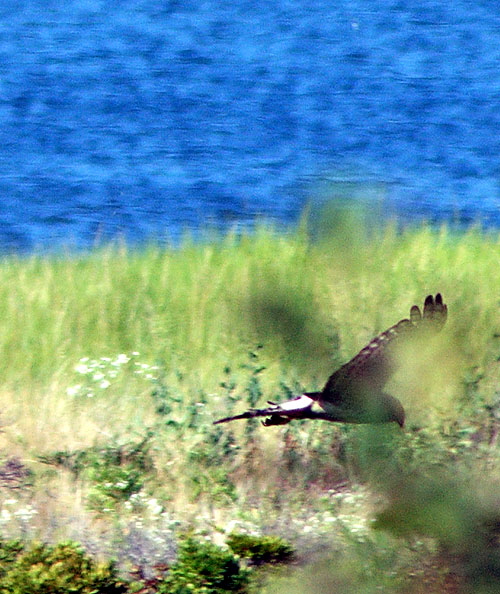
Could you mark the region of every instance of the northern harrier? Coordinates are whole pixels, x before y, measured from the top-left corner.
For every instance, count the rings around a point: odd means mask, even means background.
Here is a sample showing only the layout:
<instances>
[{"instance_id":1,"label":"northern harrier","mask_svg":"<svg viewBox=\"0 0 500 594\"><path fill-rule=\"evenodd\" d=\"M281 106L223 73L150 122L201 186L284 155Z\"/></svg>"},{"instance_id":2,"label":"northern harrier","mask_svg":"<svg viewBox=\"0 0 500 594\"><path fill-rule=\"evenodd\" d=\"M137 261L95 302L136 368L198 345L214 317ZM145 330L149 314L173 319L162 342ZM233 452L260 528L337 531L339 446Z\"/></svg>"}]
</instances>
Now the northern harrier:
<instances>
[{"instance_id":1,"label":"northern harrier","mask_svg":"<svg viewBox=\"0 0 500 594\"><path fill-rule=\"evenodd\" d=\"M263 409L251 409L241 414L220 419L215 424L241 419L260 417L269 417L262 422L265 426L286 424L294 419L321 419L333 422L358 423L376 423L397 422L402 428L405 421L405 413L401 404L397 399L382 391L384 386L397 367L397 362L393 348L400 338L427 332L438 332L446 322L447 314L447 307L444 303L440 292L434 297L430 294L425 300L422 314L418 306L411 307L409 319L403 319L376 337L351 360L331 375L322 391L318 392L308 392L289 400L277 404L269 401L270 406ZM312 410L315 404L319 405L320 410Z\"/></svg>"}]
</instances>

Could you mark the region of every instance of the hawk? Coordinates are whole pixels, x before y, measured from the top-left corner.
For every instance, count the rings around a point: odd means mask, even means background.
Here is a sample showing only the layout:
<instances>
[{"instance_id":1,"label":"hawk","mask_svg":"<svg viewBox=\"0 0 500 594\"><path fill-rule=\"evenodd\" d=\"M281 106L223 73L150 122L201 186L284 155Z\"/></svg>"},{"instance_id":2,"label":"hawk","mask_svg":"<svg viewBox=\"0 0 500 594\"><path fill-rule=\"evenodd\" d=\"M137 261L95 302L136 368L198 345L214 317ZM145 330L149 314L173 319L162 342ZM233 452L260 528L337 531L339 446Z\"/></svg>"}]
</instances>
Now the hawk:
<instances>
[{"instance_id":1,"label":"hawk","mask_svg":"<svg viewBox=\"0 0 500 594\"><path fill-rule=\"evenodd\" d=\"M447 305L443 303L442 295L438 292L435 297L429 295L425 300L422 313L418 306L414 305L410 311L410 317L402 320L377 336L354 357L331 375L323 389L318 392L308 392L289 400L279 403L268 401L269 407L261 409L251 409L241 414L216 420L214 424L224 423L233 420L260 417L267 417L263 422L263 426L280 425L286 424L295 419L321 419L332 422L357 423L383 423L396 422L403 428L405 420L405 410L397 399L383 391L384 386L397 367L397 359L394 355L394 347L402 338L439 331L447 320Z\"/></svg>"}]
</instances>

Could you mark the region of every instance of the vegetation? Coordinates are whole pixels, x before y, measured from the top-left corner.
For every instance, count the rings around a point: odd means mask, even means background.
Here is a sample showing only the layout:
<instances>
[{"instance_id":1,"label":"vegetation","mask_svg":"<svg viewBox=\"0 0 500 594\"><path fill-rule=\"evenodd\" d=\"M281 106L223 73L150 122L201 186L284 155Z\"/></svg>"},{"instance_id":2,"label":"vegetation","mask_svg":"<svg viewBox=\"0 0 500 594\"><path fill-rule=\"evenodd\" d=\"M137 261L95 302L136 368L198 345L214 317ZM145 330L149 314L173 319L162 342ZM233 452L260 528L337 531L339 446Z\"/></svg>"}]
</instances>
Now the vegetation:
<instances>
[{"instance_id":1,"label":"vegetation","mask_svg":"<svg viewBox=\"0 0 500 594\"><path fill-rule=\"evenodd\" d=\"M266 535L260 536L242 533L231 533L227 538L226 543L233 552L240 557L248 559L255 564L287 562L292 556L294 551L290 543L279 537Z\"/></svg>"},{"instance_id":2,"label":"vegetation","mask_svg":"<svg viewBox=\"0 0 500 594\"><path fill-rule=\"evenodd\" d=\"M16 542L6 542L0 544L0 592L16 594L50 594L62 592L70 592L76 594L93 594L97 591L101 594L123 594L126 590L125 584L117 578L116 571L112 563L102 564L95 564L82 550L79 546L73 543L62 543L55 546L49 546L39 543L32 543L28 549Z\"/></svg>"},{"instance_id":3,"label":"vegetation","mask_svg":"<svg viewBox=\"0 0 500 594\"><path fill-rule=\"evenodd\" d=\"M211 543L202 543L189 536L182 544L179 550L178 559L159 586L158 593L163 594L183 594L191 592L200 592L200 594L224 594L228 592L245 592L248 581L248 572L240 568L237 558L231 553Z\"/></svg>"},{"instance_id":4,"label":"vegetation","mask_svg":"<svg viewBox=\"0 0 500 594\"><path fill-rule=\"evenodd\" d=\"M500 402L499 394L500 326L500 236L474 229L462 233L423 226L401 231L390 225L377 231L346 215L315 230L313 240L305 227L287 235L263 227L250 236L229 235L201 245L186 240L178 250L154 246L131 252L124 246L108 246L87 254L52 257L5 257L0 263L0 305L3 322L0 344L2 383L0 485L0 533L11 548L0 550L9 566L0 577L0 591L9 591L1 580L30 571L30 559L40 559L42 574L45 561L68 550L72 560L61 570L68 576L85 549L94 558L119 560L120 583L109 565L109 584L161 592L288 591L422 592L498 592L500 577L500 515L498 509ZM319 389L333 369L348 359L378 333L408 314L410 305L440 290L449 305L449 324L425 349L404 353L405 365L387 388L404 403L409 423L404 433L396 426L343 426L307 421L264 429L256 420L213 426L214 419L304 390ZM295 564L258 581L259 563L286 559L293 547ZM84 549L58 543L77 540ZM212 555L208 568L201 560ZM60 584L50 591L66 592Z\"/></svg>"}]
</instances>

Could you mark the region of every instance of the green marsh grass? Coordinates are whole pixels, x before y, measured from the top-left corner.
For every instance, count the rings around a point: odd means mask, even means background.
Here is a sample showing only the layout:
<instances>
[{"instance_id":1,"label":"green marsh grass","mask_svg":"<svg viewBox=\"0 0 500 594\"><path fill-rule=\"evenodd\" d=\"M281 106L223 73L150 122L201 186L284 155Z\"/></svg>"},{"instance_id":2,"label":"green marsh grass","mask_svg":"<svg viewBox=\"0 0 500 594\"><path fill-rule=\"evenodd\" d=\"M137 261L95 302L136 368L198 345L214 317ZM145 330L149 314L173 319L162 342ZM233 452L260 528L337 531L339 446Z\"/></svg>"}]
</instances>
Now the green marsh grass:
<instances>
[{"instance_id":1,"label":"green marsh grass","mask_svg":"<svg viewBox=\"0 0 500 594\"><path fill-rule=\"evenodd\" d=\"M336 492L370 480L369 468L376 466L363 428L304 422L264 430L256 421L214 427L211 421L256 404L282 399L300 389L319 389L331 371L357 353L373 336L409 314L409 308L430 293L442 292L449 307L449 323L425 353L410 352L414 370L396 376L388 388L403 401L408 414L408 433L402 436L390 427L387 434L398 463L421 465L434 455L438 463L453 465L462 456L482 459L493 476L498 476L499 462L495 449L500 347L500 237L477 228L462 233L422 226L400 231L394 226L371 230L354 219L325 228L312 240L304 228L285 234L264 226L251 235L229 234L207 243L186 242L176 249L152 245L136 251L116 244L89 253L53 256L5 257L0 261L0 370L2 378L1 447L6 456L17 456L34 471L33 484L17 498L35 510L26 527L13 512L5 517L2 530L54 540L84 534L90 547L103 554L120 549L132 558L153 559L172 544L174 522L187 522L216 535L233 521L304 542L334 541L340 531L313 519L338 512ZM94 466L110 464L109 470L73 476L67 466L45 463L55 453L69 456L92 451ZM128 453L147 436L149 462L143 476L137 476ZM368 495L351 515L375 514L380 490L375 484L373 500ZM123 451L123 461L109 463L108 451Z\"/></svg>"}]
</instances>

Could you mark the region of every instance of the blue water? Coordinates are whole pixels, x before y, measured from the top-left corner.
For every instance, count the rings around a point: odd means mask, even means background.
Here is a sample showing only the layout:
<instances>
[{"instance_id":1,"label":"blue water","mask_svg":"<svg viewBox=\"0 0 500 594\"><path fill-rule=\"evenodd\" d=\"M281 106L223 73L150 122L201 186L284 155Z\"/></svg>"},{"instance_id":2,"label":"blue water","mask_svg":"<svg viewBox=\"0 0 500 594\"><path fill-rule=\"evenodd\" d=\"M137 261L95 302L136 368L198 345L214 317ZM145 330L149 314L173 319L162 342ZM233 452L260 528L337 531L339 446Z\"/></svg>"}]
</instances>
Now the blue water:
<instances>
[{"instance_id":1,"label":"blue water","mask_svg":"<svg viewBox=\"0 0 500 594\"><path fill-rule=\"evenodd\" d=\"M185 229L243 227L262 216L284 225L295 219L307 201L331 196L354 201L364 200L408 220L424 216L432 220L482 221L500 227L500 10L492 0L440 2L427 0L271 0L121 0L114 3L97 0L9 0L0 9L0 249L22 251L69 245L82 248L122 235L131 243L177 236Z\"/></svg>"}]
</instances>

